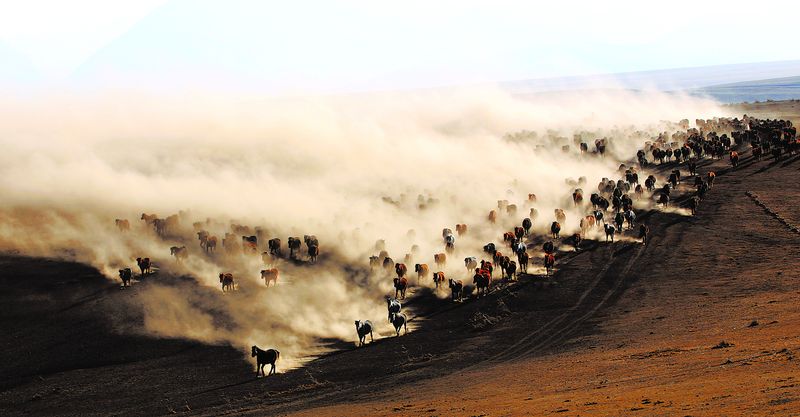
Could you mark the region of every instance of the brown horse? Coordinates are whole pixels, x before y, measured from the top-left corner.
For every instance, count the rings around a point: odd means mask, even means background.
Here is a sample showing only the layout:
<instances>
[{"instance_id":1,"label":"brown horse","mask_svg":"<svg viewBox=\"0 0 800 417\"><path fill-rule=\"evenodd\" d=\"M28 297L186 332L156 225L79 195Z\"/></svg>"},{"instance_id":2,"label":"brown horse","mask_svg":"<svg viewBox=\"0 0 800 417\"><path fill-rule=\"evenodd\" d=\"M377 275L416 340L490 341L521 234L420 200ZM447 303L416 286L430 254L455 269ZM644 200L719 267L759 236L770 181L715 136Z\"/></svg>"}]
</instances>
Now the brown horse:
<instances>
[{"instance_id":1,"label":"brown horse","mask_svg":"<svg viewBox=\"0 0 800 417\"><path fill-rule=\"evenodd\" d=\"M279 270L276 268L269 269L260 271L261 277L265 282L265 286L269 287L271 281L273 284L273 286L277 285L277 281L279 277Z\"/></svg>"},{"instance_id":2,"label":"brown horse","mask_svg":"<svg viewBox=\"0 0 800 417\"><path fill-rule=\"evenodd\" d=\"M545 254L544 259L544 267L546 268L547 274L547 275L551 275L555 262L555 256L552 254Z\"/></svg>"},{"instance_id":3,"label":"brown horse","mask_svg":"<svg viewBox=\"0 0 800 417\"><path fill-rule=\"evenodd\" d=\"M115 223L118 228L121 232L125 232L130 230L130 224L128 220L126 219L115 219Z\"/></svg>"},{"instance_id":4,"label":"brown horse","mask_svg":"<svg viewBox=\"0 0 800 417\"><path fill-rule=\"evenodd\" d=\"M477 289L477 296L486 295L489 291L491 283L491 278L487 270L480 269L473 277L473 282Z\"/></svg>"},{"instance_id":5,"label":"brown horse","mask_svg":"<svg viewBox=\"0 0 800 417\"><path fill-rule=\"evenodd\" d=\"M440 271L438 272L433 273L433 280L436 289L439 289L440 285L445 281L445 276L444 272Z\"/></svg>"},{"instance_id":6,"label":"brown horse","mask_svg":"<svg viewBox=\"0 0 800 417\"><path fill-rule=\"evenodd\" d=\"M142 278L151 272L151 263L150 258L136 258L137 264L140 269Z\"/></svg>"},{"instance_id":7,"label":"brown horse","mask_svg":"<svg viewBox=\"0 0 800 417\"><path fill-rule=\"evenodd\" d=\"M434 260L437 266L437 267L441 268L445 266L446 264L446 254L444 253L439 253L434 255Z\"/></svg>"},{"instance_id":8,"label":"brown horse","mask_svg":"<svg viewBox=\"0 0 800 417\"><path fill-rule=\"evenodd\" d=\"M233 276L231 273L219 273L219 280L221 284L223 292L231 291L235 291L235 284Z\"/></svg>"},{"instance_id":9,"label":"brown horse","mask_svg":"<svg viewBox=\"0 0 800 417\"><path fill-rule=\"evenodd\" d=\"M401 299L405 299L406 290L408 285L408 280L404 276L400 278L394 278L393 281L395 289L395 298L397 298L399 293Z\"/></svg>"},{"instance_id":10,"label":"brown horse","mask_svg":"<svg viewBox=\"0 0 800 417\"><path fill-rule=\"evenodd\" d=\"M397 263L395 266L395 270L398 277L402 278L406 275L407 269L406 265L403 263Z\"/></svg>"},{"instance_id":11,"label":"brown horse","mask_svg":"<svg viewBox=\"0 0 800 417\"><path fill-rule=\"evenodd\" d=\"M560 222L556 221L551 224L551 233L554 239L560 238L559 237L561 227Z\"/></svg>"},{"instance_id":12,"label":"brown horse","mask_svg":"<svg viewBox=\"0 0 800 417\"><path fill-rule=\"evenodd\" d=\"M495 210L491 210L488 215L488 219L490 223L496 223L497 215L496 211Z\"/></svg>"},{"instance_id":13,"label":"brown horse","mask_svg":"<svg viewBox=\"0 0 800 417\"><path fill-rule=\"evenodd\" d=\"M420 279L425 278L428 276L429 272L429 268L427 264L416 264L415 267L415 271L418 275L418 284L420 280Z\"/></svg>"}]
</instances>

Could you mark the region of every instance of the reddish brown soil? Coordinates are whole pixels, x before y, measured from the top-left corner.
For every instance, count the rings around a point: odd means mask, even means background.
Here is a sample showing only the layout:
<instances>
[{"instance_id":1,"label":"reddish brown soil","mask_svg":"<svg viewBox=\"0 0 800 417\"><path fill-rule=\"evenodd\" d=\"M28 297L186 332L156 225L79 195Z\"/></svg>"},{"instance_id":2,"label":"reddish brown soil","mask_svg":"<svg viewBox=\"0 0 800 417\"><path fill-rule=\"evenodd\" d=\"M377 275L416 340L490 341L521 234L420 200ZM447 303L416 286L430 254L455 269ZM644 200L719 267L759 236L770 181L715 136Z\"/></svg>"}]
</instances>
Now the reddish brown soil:
<instances>
[{"instance_id":1,"label":"reddish brown soil","mask_svg":"<svg viewBox=\"0 0 800 417\"><path fill-rule=\"evenodd\" d=\"M417 330L398 338L384 338L358 350L348 343L332 343L335 351L312 361L306 367L257 380L243 350L179 340L156 339L139 333L141 316L136 307L137 287L122 291L89 268L71 263L8 256L1 260L0 363L0 415L120 414L125 415L197 414L312 415L721 415L800 415L800 365L794 356L800 349L800 288L799 235L786 225L800 225L800 159L750 161L748 152L737 171L728 170L726 161L706 161L699 172L718 171L717 181L694 218L655 210L639 217L651 227L652 241L647 247L634 242L586 243L583 252L563 254L557 275L548 282L531 275L482 299L454 305L421 292L406 306L416 314ZM754 192L770 211L758 206L745 192ZM173 285L194 285L181 279ZM208 299L219 296L209 288Z\"/></svg>"}]
</instances>

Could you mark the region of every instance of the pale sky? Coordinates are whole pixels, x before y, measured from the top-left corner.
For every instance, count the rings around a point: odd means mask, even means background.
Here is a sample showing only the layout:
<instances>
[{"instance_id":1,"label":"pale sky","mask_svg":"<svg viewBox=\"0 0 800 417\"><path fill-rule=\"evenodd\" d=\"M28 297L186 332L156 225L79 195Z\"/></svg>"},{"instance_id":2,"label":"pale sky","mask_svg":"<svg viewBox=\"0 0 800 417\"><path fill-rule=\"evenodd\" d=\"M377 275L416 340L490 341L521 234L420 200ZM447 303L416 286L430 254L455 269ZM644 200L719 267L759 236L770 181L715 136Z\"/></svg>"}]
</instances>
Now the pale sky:
<instances>
[{"instance_id":1,"label":"pale sky","mask_svg":"<svg viewBox=\"0 0 800 417\"><path fill-rule=\"evenodd\" d=\"M489 1L452 0L391 2L352 0L335 1L317 0L275 1L235 0L147 0L125 1L103 0L0 0L0 84L137 86L208 85L279 89L302 89L336 91L418 87L723 64L798 59L796 17L800 9L797 3L765 0L739 7L732 2L702 1L641 2L628 0L608 2L568 0L545 2L497 0Z\"/></svg>"}]
</instances>

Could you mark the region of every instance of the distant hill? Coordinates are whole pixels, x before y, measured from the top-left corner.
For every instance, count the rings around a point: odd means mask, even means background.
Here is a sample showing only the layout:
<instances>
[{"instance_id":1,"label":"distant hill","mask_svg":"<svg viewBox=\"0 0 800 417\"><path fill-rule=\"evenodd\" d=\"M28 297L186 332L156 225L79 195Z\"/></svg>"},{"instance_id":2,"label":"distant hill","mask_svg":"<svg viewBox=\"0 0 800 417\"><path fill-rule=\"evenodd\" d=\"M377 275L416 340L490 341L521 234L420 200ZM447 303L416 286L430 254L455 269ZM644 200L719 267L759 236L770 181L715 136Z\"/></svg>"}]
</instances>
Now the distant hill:
<instances>
[{"instance_id":1,"label":"distant hill","mask_svg":"<svg viewBox=\"0 0 800 417\"><path fill-rule=\"evenodd\" d=\"M776 101L781 100L800 99L800 76L764 79L752 81L746 81L715 85L692 90L692 93L698 95L707 95L719 101L727 103L750 102L772 100Z\"/></svg>"},{"instance_id":2,"label":"distant hill","mask_svg":"<svg viewBox=\"0 0 800 417\"><path fill-rule=\"evenodd\" d=\"M610 88L634 90L653 89L664 91L688 91L709 87L726 85L754 80L776 79L780 77L792 77L800 75L800 60L721 65L609 74L605 74L513 81L501 83L502 87L514 94L527 94L554 91L606 89Z\"/></svg>"}]
</instances>

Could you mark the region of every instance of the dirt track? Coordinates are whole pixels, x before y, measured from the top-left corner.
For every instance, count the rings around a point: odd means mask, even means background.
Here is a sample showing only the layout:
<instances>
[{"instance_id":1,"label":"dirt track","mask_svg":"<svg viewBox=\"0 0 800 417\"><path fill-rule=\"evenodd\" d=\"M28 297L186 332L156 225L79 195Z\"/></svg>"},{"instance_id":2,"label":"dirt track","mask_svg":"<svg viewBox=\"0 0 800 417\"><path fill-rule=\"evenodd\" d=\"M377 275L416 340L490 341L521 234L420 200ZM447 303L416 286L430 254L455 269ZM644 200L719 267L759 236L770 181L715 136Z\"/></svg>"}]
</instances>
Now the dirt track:
<instances>
[{"instance_id":1,"label":"dirt track","mask_svg":"<svg viewBox=\"0 0 800 417\"><path fill-rule=\"evenodd\" d=\"M800 336L798 237L786 224L800 225L795 199L800 196L800 162L797 157L775 164L768 160L752 163L747 154L738 170L725 172L726 161L706 162L699 170L721 172L696 217L653 211L639 217L651 227L652 243L645 247L631 240L613 244L585 242L583 252L564 254L556 277L547 283L533 276L481 300L456 306L422 293L407 305L415 312L418 329L401 338L383 338L359 350L344 342L332 345L338 349L303 368L256 381L244 351L177 340L158 340L137 334L139 316L132 296L81 265L13 257L1 260L4 312L0 313L3 373L0 379L0 412L4 415L80 414L278 414L298 412L314 415L544 415L663 415L800 414L799 368L793 353L800 349ZM745 193L753 192L769 212ZM724 340L733 346L713 349Z\"/></svg>"}]
</instances>

